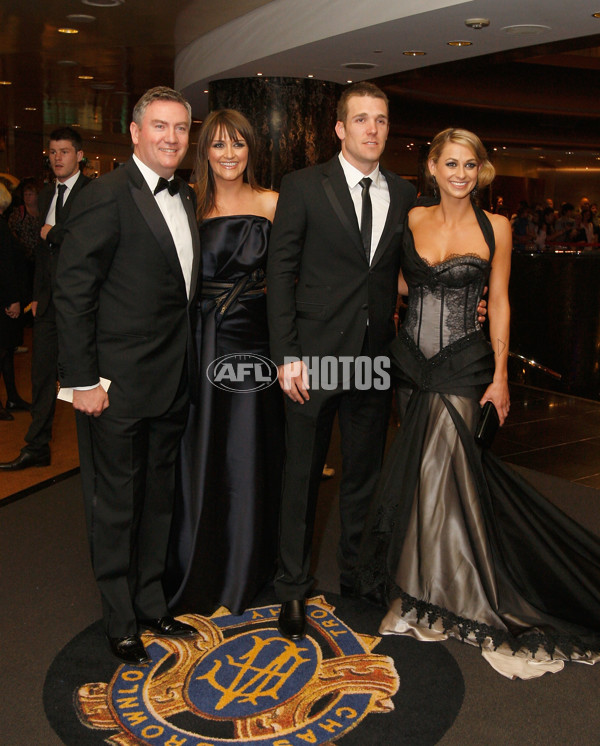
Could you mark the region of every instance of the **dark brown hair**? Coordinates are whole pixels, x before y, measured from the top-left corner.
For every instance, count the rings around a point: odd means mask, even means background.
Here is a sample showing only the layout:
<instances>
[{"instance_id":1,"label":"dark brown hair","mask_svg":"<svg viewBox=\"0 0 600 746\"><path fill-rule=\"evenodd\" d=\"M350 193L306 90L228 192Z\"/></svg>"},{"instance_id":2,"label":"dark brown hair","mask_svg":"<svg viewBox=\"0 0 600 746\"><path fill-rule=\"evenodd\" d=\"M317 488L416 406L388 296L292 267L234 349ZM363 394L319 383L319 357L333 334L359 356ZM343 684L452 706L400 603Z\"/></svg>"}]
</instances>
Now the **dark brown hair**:
<instances>
[{"instance_id":1,"label":"dark brown hair","mask_svg":"<svg viewBox=\"0 0 600 746\"><path fill-rule=\"evenodd\" d=\"M367 81L352 84L343 90L337 105L337 121L342 121L345 125L348 111L348 98L355 96L367 96L380 99L384 101L389 111L389 101L387 95L376 85Z\"/></svg>"},{"instance_id":2,"label":"dark brown hair","mask_svg":"<svg viewBox=\"0 0 600 746\"><path fill-rule=\"evenodd\" d=\"M252 126L245 116L236 110L228 109L220 109L210 113L202 125L199 133L195 167L194 172L196 182L195 187L197 195L197 214L199 219L203 218L214 210L216 202L215 184L213 172L209 164L208 155L209 149L215 137L222 133L227 135L234 141L238 141L242 138L246 143L248 151L248 158L247 165L244 175L244 181L248 183L254 191L262 191L255 178L253 162L255 158L256 150L255 136Z\"/></svg>"}]
</instances>

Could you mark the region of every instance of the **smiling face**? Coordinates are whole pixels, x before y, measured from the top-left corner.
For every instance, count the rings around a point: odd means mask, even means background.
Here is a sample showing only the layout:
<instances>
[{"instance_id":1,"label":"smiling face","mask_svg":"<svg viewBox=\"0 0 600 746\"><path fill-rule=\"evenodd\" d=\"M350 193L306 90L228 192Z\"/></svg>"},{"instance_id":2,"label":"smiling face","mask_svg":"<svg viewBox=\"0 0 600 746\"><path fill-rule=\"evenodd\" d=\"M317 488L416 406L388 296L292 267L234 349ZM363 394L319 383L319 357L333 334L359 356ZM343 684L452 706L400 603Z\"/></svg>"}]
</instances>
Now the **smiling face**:
<instances>
[{"instance_id":1,"label":"smiling face","mask_svg":"<svg viewBox=\"0 0 600 746\"><path fill-rule=\"evenodd\" d=\"M48 149L50 166L58 181L62 183L78 172L79 168L79 163L83 157L83 150L77 150L70 140L50 140Z\"/></svg>"},{"instance_id":2,"label":"smiling face","mask_svg":"<svg viewBox=\"0 0 600 746\"><path fill-rule=\"evenodd\" d=\"M347 114L345 122L338 121L335 128L336 133L341 141L342 152L347 161L365 175L371 173L376 166L383 152L387 138L389 129L388 109L386 103L383 99L367 96L351 96L347 102Z\"/></svg>"},{"instance_id":3,"label":"smiling face","mask_svg":"<svg viewBox=\"0 0 600 746\"><path fill-rule=\"evenodd\" d=\"M480 166L473 151L467 145L447 141L437 161L430 159L428 165L430 172L436 179L440 193L459 198L468 196L476 185Z\"/></svg>"},{"instance_id":4,"label":"smiling face","mask_svg":"<svg viewBox=\"0 0 600 746\"><path fill-rule=\"evenodd\" d=\"M208 147L208 158L211 169L216 180L234 181L243 177L248 161L248 146L245 139L236 131L234 139L223 129L218 129Z\"/></svg>"},{"instance_id":5,"label":"smiling face","mask_svg":"<svg viewBox=\"0 0 600 746\"><path fill-rule=\"evenodd\" d=\"M189 118L187 108L182 104L175 101L158 99L154 101L147 106L140 125L132 122L130 126L130 131L134 147L134 153L140 160L157 174L167 179L172 176L181 163L188 149L189 137Z\"/></svg>"}]
</instances>

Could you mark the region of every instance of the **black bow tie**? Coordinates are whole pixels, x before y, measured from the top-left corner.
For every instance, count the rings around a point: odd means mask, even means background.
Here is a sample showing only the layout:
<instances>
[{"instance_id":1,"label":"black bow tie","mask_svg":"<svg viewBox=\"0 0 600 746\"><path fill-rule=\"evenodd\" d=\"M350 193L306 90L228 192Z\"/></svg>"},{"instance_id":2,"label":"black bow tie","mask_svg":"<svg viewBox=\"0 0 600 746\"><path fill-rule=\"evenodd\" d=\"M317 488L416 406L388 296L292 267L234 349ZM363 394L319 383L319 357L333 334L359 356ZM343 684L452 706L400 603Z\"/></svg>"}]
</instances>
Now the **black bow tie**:
<instances>
[{"instance_id":1,"label":"black bow tie","mask_svg":"<svg viewBox=\"0 0 600 746\"><path fill-rule=\"evenodd\" d=\"M180 180L176 177L169 181L163 177L160 177L154 191L154 195L156 195L164 189L167 189L170 195L172 196L178 193L180 188Z\"/></svg>"}]
</instances>

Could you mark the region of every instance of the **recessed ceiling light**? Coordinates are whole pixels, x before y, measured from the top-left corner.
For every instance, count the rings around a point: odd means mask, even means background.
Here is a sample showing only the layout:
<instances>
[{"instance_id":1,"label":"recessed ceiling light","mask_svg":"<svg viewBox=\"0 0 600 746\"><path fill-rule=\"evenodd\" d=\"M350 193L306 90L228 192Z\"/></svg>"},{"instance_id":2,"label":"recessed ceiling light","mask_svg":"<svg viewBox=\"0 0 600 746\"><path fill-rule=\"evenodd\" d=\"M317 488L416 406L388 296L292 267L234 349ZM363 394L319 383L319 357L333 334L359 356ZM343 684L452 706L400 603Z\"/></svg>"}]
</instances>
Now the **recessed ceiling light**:
<instances>
[{"instance_id":1,"label":"recessed ceiling light","mask_svg":"<svg viewBox=\"0 0 600 746\"><path fill-rule=\"evenodd\" d=\"M37 111L37 107L24 107L24 110L27 111Z\"/></svg>"},{"instance_id":2,"label":"recessed ceiling light","mask_svg":"<svg viewBox=\"0 0 600 746\"><path fill-rule=\"evenodd\" d=\"M465 25L472 29L479 30L486 27L490 25L489 19L483 18L470 18L465 20Z\"/></svg>"},{"instance_id":3,"label":"recessed ceiling light","mask_svg":"<svg viewBox=\"0 0 600 746\"><path fill-rule=\"evenodd\" d=\"M81 24L90 23L96 20L96 16L85 14L69 14L66 19L71 23L75 23L73 24L79 23Z\"/></svg>"},{"instance_id":4,"label":"recessed ceiling light","mask_svg":"<svg viewBox=\"0 0 600 746\"><path fill-rule=\"evenodd\" d=\"M600 19L600 12L595 12L597 13L593 13L592 16L593 17Z\"/></svg>"},{"instance_id":5,"label":"recessed ceiling light","mask_svg":"<svg viewBox=\"0 0 600 746\"><path fill-rule=\"evenodd\" d=\"M508 34L515 35L536 35L551 30L551 27L545 25L531 24L518 24L520 25L515 25L503 27L501 30Z\"/></svg>"},{"instance_id":6,"label":"recessed ceiling light","mask_svg":"<svg viewBox=\"0 0 600 746\"><path fill-rule=\"evenodd\" d=\"M369 70L377 67L377 65L373 63L365 62L350 62L346 63L342 63L342 67L349 69L356 70Z\"/></svg>"},{"instance_id":7,"label":"recessed ceiling light","mask_svg":"<svg viewBox=\"0 0 600 746\"><path fill-rule=\"evenodd\" d=\"M209 92L208 88L207 90L206 88L203 92L206 94L210 93Z\"/></svg>"},{"instance_id":8,"label":"recessed ceiling light","mask_svg":"<svg viewBox=\"0 0 600 746\"><path fill-rule=\"evenodd\" d=\"M472 42L464 40L455 40L447 42L447 45L455 47L471 46Z\"/></svg>"},{"instance_id":9,"label":"recessed ceiling light","mask_svg":"<svg viewBox=\"0 0 600 746\"><path fill-rule=\"evenodd\" d=\"M346 83L350 84L354 81L351 80L347 80Z\"/></svg>"},{"instance_id":10,"label":"recessed ceiling light","mask_svg":"<svg viewBox=\"0 0 600 746\"><path fill-rule=\"evenodd\" d=\"M263 73L262 72L258 72L257 75L257 76L261 77L259 76L263 76Z\"/></svg>"},{"instance_id":11,"label":"recessed ceiling light","mask_svg":"<svg viewBox=\"0 0 600 746\"><path fill-rule=\"evenodd\" d=\"M408 50L401 53L405 56L425 56L427 52L416 50Z\"/></svg>"},{"instance_id":12,"label":"recessed ceiling light","mask_svg":"<svg viewBox=\"0 0 600 746\"><path fill-rule=\"evenodd\" d=\"M79 30L74 28L68 27L62 27L57 29L59 33L70 35L78 34Z\"/></svg>"},{"instance_id":13,"label":"recessed ceiling light","mask_svg":"<svg viewBox=\"0 0 600 746\"><path fill-rule=\"evenodd\" d=\"M124 0L80 0L83 4L94 7L112 7L120 5L124 3Z\"/></svg>"},{"instance_id":14,"label":"recessed ceiling light","mask_svg":"<svg viewBox=\"0 0 600 746\"><path fill-rule=\"evenodd\" d=\"M12 85L12 81L10 81L0 80L0 85L7 86Z\"/></svg>"},{"instance_id":15,"label":"recessed ceiling light","mask_svg":"<svg viewBox=\"0 0 600 746\"><path fill-rule=\"evenodd\" d=\"M314 75L312 74L308 74L307 77L310 78L314 78Z\"/></svg>"},{"instance_id":16,"label":"recessed ceiling light","mask_svg":"<svg viewBox=\"0 0 600 746\"><path fill-rule=\"evenodd\" d=\"M94 78L94 76L88 75L80 75L79 74L78 79L83 80L93 80Z\"/></svg>"}]
</instances>

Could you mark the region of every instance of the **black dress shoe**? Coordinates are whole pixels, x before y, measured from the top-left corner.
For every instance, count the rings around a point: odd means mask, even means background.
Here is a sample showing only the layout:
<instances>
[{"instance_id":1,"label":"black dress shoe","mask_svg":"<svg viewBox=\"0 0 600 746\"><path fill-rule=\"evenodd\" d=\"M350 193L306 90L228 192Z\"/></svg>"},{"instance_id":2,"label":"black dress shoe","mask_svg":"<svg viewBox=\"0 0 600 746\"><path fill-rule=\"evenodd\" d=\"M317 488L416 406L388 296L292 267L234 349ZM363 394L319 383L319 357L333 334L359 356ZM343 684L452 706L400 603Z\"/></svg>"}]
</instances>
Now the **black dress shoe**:
<instances>
[{"instance_id":1,"label":"black dress shoe","mask_svg":"<svg viewBox=\"0 0 600 746\"><path fill-rule=\"evenodd\" d=\"M192 626L179 621L170 616L166 616L156 619L138 619L140 627L148 629L160 636L175 637L190 637L198 635L198 631Z\"/></svg>"},{"instance_id":2,"label":"black dress shoe","mask_svg":"<svg viewBox=\"0 0 600 746\"><path fill-rule=\"evenodd\" d=\"M283 602L281 608L278 620L278 628L281 634L288 639L295 640L302 639L305 635L306 626L305 605L304 599Z\"/></svg>"},{"instance_id":3,"label":"black dress shoe","mask_svg":"<svg viewBox=\"0 0 600 746\"><path fill-rule=\"evenodd\" d=\"M50 465L50 453L41 456L27 451L22 451L18 457L12 461L8 462L0 462L0 470L14 471L23 469L34 466L41 467Z\"/></svg>"},{"instance_id":4,"label":"black dress shoe","mask_svg":"<svg viewBox=\"0 0 600 746\"><path fill-rule=\"evenodd\" d=\"M152 661L147 654L143 644L138 635L133 635L129 636L116 638L112 637L107 637L112 654L124 663L131 665L146 665Z\"/></svg>"},{"instance_id":5,"label":"black dress shoe","mask_svg":"<svg viewBox=\"0 0 600 746\"><path fill-rule=\"evenodd\" d=\"M10 421L14 420L14 419L13 415L8 412L5 408L0 406L0 420L3 421Z\"/></svg>"},{"instance_id":6,"label":"black dress shoe","mask_svg":"<svg viewBox=\"0 0 600 746\"><path fill-rule=\"evenodd\" d=\"M11 411L30 411L31 407L30 403L24 400L20 398L14 400L10 400L6 402L6 410L10 412Z\"/></svg>"}]
</instances>

